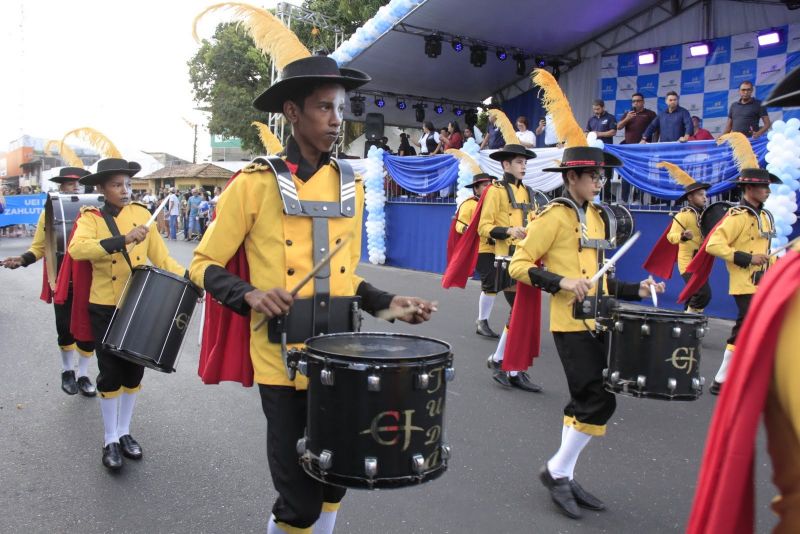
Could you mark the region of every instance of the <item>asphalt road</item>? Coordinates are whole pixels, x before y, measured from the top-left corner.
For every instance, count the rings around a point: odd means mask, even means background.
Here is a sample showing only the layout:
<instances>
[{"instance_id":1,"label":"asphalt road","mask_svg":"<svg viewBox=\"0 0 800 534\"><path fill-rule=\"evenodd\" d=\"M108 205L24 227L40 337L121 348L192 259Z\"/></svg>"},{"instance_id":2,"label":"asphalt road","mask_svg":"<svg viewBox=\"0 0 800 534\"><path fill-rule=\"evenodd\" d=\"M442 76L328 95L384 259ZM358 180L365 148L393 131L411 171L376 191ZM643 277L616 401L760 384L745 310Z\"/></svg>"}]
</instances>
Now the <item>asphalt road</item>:
<instances>
[{"instance_id":1,"label":"asphalt road","mask_svg":"<svg viewBox=\"0 0 800 534\"><path fill-rule=\"evenodd\" d=\"M60 366L52 308L38 300L42 274L40 264L15 271L0 269L0 508L0 532L18 533L224 533L264 532L274 495L265 460L265 424L257 391L232 384L205 387L196 375L198 352L198 317L193 318L175 375L146 372L131 431L144 447L144 460L127 462L119 474L109 474L101 464L102 424L97 400L65 395L60 389ZM449 385L445 429L454 453L447 474L430 484L397 490L350 491L338 517L337 532L359 534L392 533L670 533L683 531L693 496L698 466L715 398L707 394L693 402L668 402L620 397L606 437L593 439L578 462L575 478L606 501L609 509L574 521L559 514L535 475L560 444L562 409L568 397L562 369L549 334L543 334L543 350L530 375L546 388L542 395L502 389L493 383L484 361L495 345L473 334L479 287L472 283L464 290L441 290L438 275L363 265L359 273L377 286L400 294L413 294L439 300L439 311L431 322L418 327L367 320L364 330L401 331L443 339L454 346L457 379ZM763 435L759 437L757 464L758 532L767 532L775 522L767 505L774 494ZM719 364L731 323L711 320L711 332L704 340L701 368L709 383ZM0 239L0 258L26 250L28 238ZM175 257L188 265L193 247L188 243L168 243ZM508 311L506 303L498 298L490 324L498 330Z\"/></svg>"}]
</instances>

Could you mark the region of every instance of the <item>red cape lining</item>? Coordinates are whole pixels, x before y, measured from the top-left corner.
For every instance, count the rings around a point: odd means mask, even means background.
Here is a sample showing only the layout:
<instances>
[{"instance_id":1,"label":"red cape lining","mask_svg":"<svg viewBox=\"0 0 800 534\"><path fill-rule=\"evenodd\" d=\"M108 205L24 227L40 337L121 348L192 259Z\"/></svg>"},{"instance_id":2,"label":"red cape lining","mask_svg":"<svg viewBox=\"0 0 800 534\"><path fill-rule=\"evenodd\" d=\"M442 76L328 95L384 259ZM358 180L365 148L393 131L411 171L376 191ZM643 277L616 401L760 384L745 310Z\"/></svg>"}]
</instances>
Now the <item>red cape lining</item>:
<instances>
[{"instance_id":1,"label":"red cape lining","mask_svg":"<svg viewBox=\"0 0 800 534\"><path fill-rule=\"evenodd\" d=\"M687 266L686 272L692 275L677 299L679 303L684 303L696 293L707 281L711 273L715 257L706 251L706 246L709 239L726 218L729 215L726 213L708 234L702 243L697 253Z\"/></svg>"},{"instance_id":2,"label":"red cape lining","mask_svg":"<svg viewBox=\"0 0 800 534\"><path fill-rule=\"evenodd\" d=\"M670 243L667 236L672 226L671 222L656 243L644 263L643 268L652 274L661 278L667 279L671 279L673 272L679 249L679 245Z\"/></svg>"},{"instance_id":3,"label":"red cape lining","mask_svg":"<svg viewBox=\"0 0 800 534\"><path fill-rule=\"evenodd\" d=\"M92 269L90 261L84 261L74 260L67 250L57 277L57 284L53 299L56 304L64 304L69 297L70 283L72 281L72 299L70 331L77 341L94 342L94 337L88 310L92 281ZM83 214L79 212L67 243L70 243L78 226L78 221ZM99 213L89 211L96 216L101 217Z\"/></svg>"}]
</instances>

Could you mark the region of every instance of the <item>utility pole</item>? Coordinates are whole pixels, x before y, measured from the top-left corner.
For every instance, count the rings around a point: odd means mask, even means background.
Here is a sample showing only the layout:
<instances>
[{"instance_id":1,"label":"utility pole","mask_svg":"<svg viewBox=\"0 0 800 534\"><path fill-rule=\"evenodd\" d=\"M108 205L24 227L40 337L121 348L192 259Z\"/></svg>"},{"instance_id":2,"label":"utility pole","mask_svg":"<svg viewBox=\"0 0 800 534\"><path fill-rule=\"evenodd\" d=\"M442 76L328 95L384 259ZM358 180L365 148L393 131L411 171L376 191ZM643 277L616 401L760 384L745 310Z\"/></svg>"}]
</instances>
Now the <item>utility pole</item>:
<instances>
[{"instance_id":1,"label":"utility pole","mask_svg":"<svg viewBox=\"0 0 800 534\"><path fill-rule=\"evenodd\" d=\"M193 129L193 152L192 163L197 163L197 148L198 128L197 124L190 121L184 117L182 117L185 123Z\"/></svg>"}]
</instances>

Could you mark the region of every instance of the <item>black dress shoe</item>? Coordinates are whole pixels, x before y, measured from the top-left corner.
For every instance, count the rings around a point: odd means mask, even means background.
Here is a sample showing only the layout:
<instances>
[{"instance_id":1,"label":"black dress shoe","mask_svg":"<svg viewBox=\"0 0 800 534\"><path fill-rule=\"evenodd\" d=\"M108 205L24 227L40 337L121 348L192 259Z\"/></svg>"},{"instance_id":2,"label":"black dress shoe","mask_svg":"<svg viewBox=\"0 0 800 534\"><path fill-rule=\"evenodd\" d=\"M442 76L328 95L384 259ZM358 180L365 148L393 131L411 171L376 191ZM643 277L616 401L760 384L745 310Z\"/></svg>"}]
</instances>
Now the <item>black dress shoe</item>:
<instances>
[{"instance_id":1,"label":"black dress shoe","mask_svg":"<svg viewBox=\"0 0 800 534\"><path fill-rule=\"evenodd\" d=\"M714 380L709 388L709 393L716 396L720 394L723 383L718 382Z\"/></svg>"},{"instance_id":2,"label":"black dress shoe","mask_svg":"<svg viewBox=\"0 0 800 534\"><path fill-rule=\"evenodd\" d=\"M116 443L111 443L103 448L102 464L110 470L117 470L121 468L123 464L123 462L120 450L120 444L115 442Z\"/></svg>"},{"instance_id":3,"label":"black dress shoe","mask_svg":"<svg viewBox=\"0 0 800 534\"><path fill-rule=\"evenodd\" d=\"M96 389L89 378L85 376L77 378L77 387L81 394L87 397L92 397L96 396Z\"/></svg>"},{"instance_id":4,"label":"black dress shoe","mask_svg":"<svg viewBox=\"0 0 800 534\"><path fill-rule=\"evenodd\" d=\"M119 440L123 455L128 458L136 460L141 459L143 454L142 449L138 442L129 434L120 437Z\"/></svg>"},{"instance_id":5,"label":"black dress shoe","mask_svg":"<svg viewBox=\"0 0 800 534\"><path fill-rule=\"evenodd\" d=\"M477 334L483 337L492 338L499 338L499 335L492 330L489 325L487 320L478 320L476 323L476 334Z\"/></svg>"},{"instance_id":6,"label":"black dress shoe","mask_svg":"<svg viewBox=\"0 0 800 534\"><path fill-rule=\"evenodd\" d=\"M62 378L61 389L69 395L74 395L78 393L78 386L76 382L75 376L75 372L70 370L62 372Z\"/></svg>"},{"instance_id":7,"label":"black dress shoe","mask_svg":"<svg viewBox=\"0 0 800 534\"><path fill-rule=\"evenodd\" d=\"M582 514L574 496L569 479L567 477L557 478L553 478L545 463L540 472L540 479L543 484L550 492L552 500L560 509L564 514L571 518L576 519L580 518Z\"/></svg>"},{"instance_id":8,"label":"black dress shoe","mask_svg":"<svg viewBox=\"0 0 800 534\"><path fill-rule=\"evenodd\" d=\"M526 372L520 372L516 375L511 375L508 379L511 385L511 386L530 392L535 392L537 393L542 391L542 387L532 382L528 376Z\"/></svg>"},{"instance_id":9,"label":"black dress shoe","mask_svg":"<svg viewBox=\"0 0 800 534\"><path fill-rule=\"evenodd\" d=\"M487 360L487 367L491 370L496 371L500 371L502 366L502 360L498 361L494 361L493 356L495 355L491 354L490 354Z\"/></svg>"},{"instance_id":10,"label":"black dress shoe","mask_svg":"<svg viewBox=\"0 0 800 534\"><path fill-rule=\"evenodd\" d=\"M511 388L512 386L510 382L509 383L509 378L507 373L501 370L495 370L492 375L492 379L499 384L507 388Z\"/></svg>"},{"instance_id":11,"label":"black dress shoe","mask_svg":"<svg viewBox=\"0 0 800 534\"><path fill-rule=\"evenodd\" d=\"M573 479L569 483L574 497L579 506L588 509L598 511L605 510L606 506L602 501L585 490L579 485L577 481Z\"/></svg>"}]
</instances>

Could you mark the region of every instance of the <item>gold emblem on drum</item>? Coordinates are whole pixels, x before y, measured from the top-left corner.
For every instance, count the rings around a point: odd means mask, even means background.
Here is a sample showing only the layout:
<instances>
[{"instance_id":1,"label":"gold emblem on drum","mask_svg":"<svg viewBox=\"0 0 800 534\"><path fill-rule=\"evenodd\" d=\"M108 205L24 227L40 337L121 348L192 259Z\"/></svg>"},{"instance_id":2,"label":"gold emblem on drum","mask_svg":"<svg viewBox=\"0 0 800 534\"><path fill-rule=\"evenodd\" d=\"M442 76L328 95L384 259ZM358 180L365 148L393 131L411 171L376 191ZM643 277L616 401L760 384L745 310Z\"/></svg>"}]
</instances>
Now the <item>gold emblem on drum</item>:
<instances>
[{"instance_id":1,"label":"gold emblem on drum","mask_svg":"<svg viewBox=\"0 0 800 534\"><path fill-rule=\"evenodd\" d=\"M177 328L182 331L186 328L189 319L188 314L182 313L175 316L174 323Z\"/></svg>"},{"instance_id":2,"label":"gold emblem on drum","mask_svg":"<svg viewBox=\"0 0 800 534\"><path fill-rule=\"evenodd\" d=\"M673 367L679 370L685 370L686 374L690 374L697 361L695 357L695 348L683 347L679 347L672 353L671 357L664 360L672 363Z\"/></svg>"},{"instance_id":3,"label":"gold emblem on drum","mask_svg":"<svg viewBox=\"0 0 800 534\"><path fill-rule=\"evenodd\" d=\"M393 446L399 443L400 437L399 432L403 432L404 438L402 450L405 451L410 444L412 431L423 431L423 428L412 425L412 417L415 410L404 410L401 417L401 412L397 411L388 411L382 412L374 417L369 428L360 432L361 436L369 434L378 444L386 446ZM379 426L383 420L387 423L390 423L386 426ZM393 433L384 438L380 433ZM403 425L399 426L402 417Z\"/></svg>"}]
</instances>

